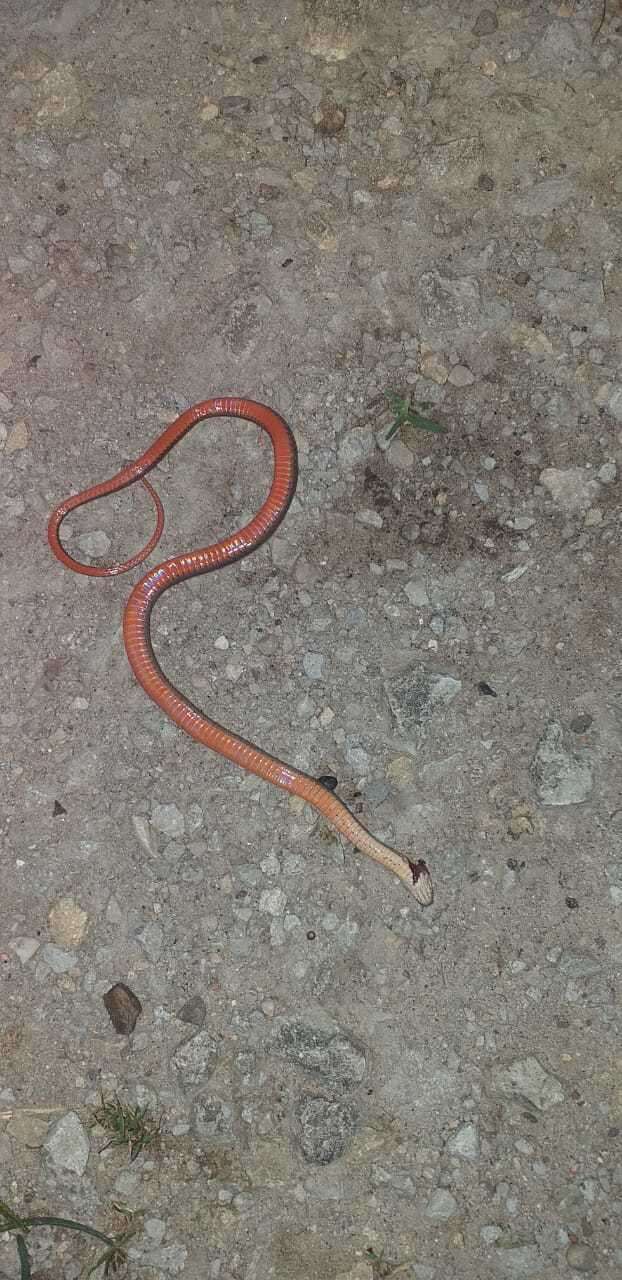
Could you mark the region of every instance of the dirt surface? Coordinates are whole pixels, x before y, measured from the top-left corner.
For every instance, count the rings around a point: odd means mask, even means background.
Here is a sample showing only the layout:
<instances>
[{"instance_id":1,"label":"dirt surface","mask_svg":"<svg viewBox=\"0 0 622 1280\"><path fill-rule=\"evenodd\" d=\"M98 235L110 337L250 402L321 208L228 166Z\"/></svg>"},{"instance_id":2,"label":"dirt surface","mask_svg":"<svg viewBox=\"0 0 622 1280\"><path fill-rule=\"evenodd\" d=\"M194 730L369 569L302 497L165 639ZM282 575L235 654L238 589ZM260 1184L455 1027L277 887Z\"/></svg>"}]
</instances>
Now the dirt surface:
<instances>
[{"instance_id":1,"label":"dirt surface","mask_svg":"<svg viewBox=\"0 0 622 1280\"><path fill-rule=\"evenodd\" d=\"M429 1280L620 1275L622 1068L618 1013L622 911L620 466L622 462L622 12L619 0L281 3L186 0L3 0L0 337L2 903L0 921L0 1194L19 1214L60 1214L111 1233L133 1224L126 1274L145 1280ZM152 616L154 647L165 671L206 712L313 775L335 775L339 793L379 838L430 863L437 895L422 911L396 880L340 843L315 815L184 738L134 684L121 639L122 611L135 576L100 581L71 575L49 554L46 516L63 497L115 473L194 400L229 393L271 403L292 425L300 452L299 492L279 534L241 566L171 590ZM253 427L226 421L198 427L154 474L168 517L158 557L202 545L241 525L261 503L270 478L270 451ZM147 538L152 514L139 491L86 508L67 522L67 549L98 564L124 559ZM100 1246L72 1232L39 1227L27 1239L37 1280L77 1280ZM161 1118L160 1140L132 1153L89 1124L102 1093ZM386 448L391 392L446 430L433 435L404 424ZM14 1236L0 1236L1 1280L20 1275Z\"/></svg>"}]
</instances>

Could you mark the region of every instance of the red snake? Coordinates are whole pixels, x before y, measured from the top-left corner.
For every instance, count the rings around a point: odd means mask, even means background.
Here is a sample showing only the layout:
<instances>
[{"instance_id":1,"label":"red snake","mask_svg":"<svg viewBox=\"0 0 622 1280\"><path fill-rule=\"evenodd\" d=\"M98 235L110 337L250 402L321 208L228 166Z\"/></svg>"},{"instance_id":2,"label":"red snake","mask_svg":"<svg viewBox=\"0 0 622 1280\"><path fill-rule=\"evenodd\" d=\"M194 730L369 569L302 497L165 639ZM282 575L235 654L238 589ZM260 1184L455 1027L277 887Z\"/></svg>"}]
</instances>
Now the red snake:
<instances>
[{"instance_id":1,"label":"red snake","mask_svg":"<svg viewBox=\"0 0 622 1280\"><path fill-rule=\"evenodd\" d=\"M261 778L310 804L351 844L400 878L422 906L431 904L433 898L432 881L424 860L411 861L374 838L354 817L344 804L321 782L271 756L199 712L166 678L154 657L150 632L150 615L155 602L170 587L193 576L209 572L247 556L270 537L282 521L294 496L297 479L297 453L294 438L287 424L274 410L248 399L218 398L203 401L182 413L137 460L128 464L112 478L68 498L55 509L48 523L48 541L53 552L65 566L80 574L107 577L124 572L141 563L157 545L165 522L161 500L145 477L198 422L211 417L234 417L254 423L268 434L272 444L274 468L269 495L256 515L243 529L205 548L169 558L144 575L134 588L125 607L123 630L125 647L132 671L148 695L175 724L200 743ZM88 565L75 560L62 546L59 535L60 525L69 512L101 497L129 487L140 479L157 507L156 531L142 550L123 563L107 567Z\"/></svg>"}]
</instances>

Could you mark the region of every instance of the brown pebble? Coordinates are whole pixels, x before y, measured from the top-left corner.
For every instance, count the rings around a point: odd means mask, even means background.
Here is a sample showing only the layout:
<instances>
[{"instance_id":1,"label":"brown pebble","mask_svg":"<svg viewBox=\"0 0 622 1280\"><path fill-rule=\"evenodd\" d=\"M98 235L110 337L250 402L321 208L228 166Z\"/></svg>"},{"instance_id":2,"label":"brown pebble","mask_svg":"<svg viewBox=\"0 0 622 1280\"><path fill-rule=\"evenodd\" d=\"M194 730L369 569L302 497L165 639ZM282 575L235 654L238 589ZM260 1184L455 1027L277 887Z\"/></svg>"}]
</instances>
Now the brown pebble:
<instances>
[{"instance_id":1,"label":"brown pebble","mask_svg":"<svg viewBox=\"0 0 622 1280\"><path fill-rule=\"evenodd\" d=\"M137 1021L142 1011L142 1005L137 996L123 983L117 983L104 994L103 1001L114 1029L118 1034L129 1036L133 1031Z\"/></svg>"},{"instance_id":2,"label":"brown pebble","mask_svg":"<svg viewBox=\"0 0 622 1280\"><path fill-rule=\"evenodd\" d=\"M346 111L330 101L326 101L320 104L319 110L314 117L314 121L317 131L325 136L334 136L341 132L345 126L346 116Z\"/></svg>"}]
</instances>

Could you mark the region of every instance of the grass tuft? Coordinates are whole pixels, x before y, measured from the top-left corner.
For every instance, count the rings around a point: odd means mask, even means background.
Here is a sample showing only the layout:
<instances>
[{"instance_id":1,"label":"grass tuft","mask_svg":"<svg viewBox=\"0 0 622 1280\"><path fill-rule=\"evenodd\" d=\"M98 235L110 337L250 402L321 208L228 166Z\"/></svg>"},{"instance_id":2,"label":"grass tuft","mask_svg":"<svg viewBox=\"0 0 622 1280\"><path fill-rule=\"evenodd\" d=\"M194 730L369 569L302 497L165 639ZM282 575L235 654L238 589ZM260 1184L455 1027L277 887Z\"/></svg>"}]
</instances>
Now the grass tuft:
<instances>
[{"instance_id":1,"label":"grass tuft","mask_svg":"<svg viewBox=\"0 0 622 1280\"><path fill-rule=\"evenodd\" d=\"M386 444L404 427L409 427L437 434L445 433L446 429L441 423L427 417L419 410L427 410L430 406L426 403L422 403L418 408L413 402L411 394L401 394L397 392L391 392L386 395L387 404L394 418L385 435Z\"/></svg>"},{"instance_id":2,"label":"grass tuft","mask_svg":"<svg viewBox=\"0 0 622 1280\"><path fill-rule=\"evenodd\" d=\"M157 1143L160 1136L161 1120L155 1121L151 1115L148 1107L131 1106L121 1102L117 1095L107 1099L102 1093L100 1103L93 1111L91 1127L97 1125L109 1135L101 1150L105 1150L112 1146L127 1146L130 1160L135 1160L144 1149Z\"/></svg>"},{"instance_id":3,"label":"grass tuft","mask_svg":"<svg viewBox=\"0 0 622 1280\"><path fill-rule=\"evenodd\" d=\"M109 1236L83 1223L53 1215L29 1215L21 1218L6 1202L0 1200L0 1234L6 1232L14 1234L20 1268L20 1280L32 1280L31 1262L26 1242L26 1237L34 1227L43 1226L73 1231L90 1236L105 1244L106 1248L96 1259L84 1276L92 1276L102 1267L104 1277L116 1275L127 1262L126 1242L134 1235L136 1228L131 1225L131 1215L126 1209L124 1213L125 1221L123 1231L115 1236Z\"/></svg>"}]
</instances>

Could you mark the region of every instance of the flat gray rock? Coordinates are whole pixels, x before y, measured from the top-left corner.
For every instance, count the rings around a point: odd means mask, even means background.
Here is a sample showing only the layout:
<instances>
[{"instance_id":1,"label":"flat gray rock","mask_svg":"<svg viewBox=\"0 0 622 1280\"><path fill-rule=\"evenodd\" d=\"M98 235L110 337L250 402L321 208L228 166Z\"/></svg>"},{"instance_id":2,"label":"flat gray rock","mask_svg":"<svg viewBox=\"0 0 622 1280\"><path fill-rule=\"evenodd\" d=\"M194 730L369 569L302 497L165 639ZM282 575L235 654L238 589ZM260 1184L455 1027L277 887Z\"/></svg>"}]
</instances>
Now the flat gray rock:
<instances>
[{"instance_id":1,"label":"flat gray rock","mask_svg":"<svg viewBox=\"0 0 622 1280\"><path fill-rule=\"evenodd\" d=\"M188 1088L201 1084L208 1078L215 1068L218 1054L216 1041L208 1031L201 1031L190 1039L181 1044L173 1054L172 1063L183 1085Z\"/></svg>"},{"instance_id":2,"label":"flat gray rock","mask_svg":"<svg viewBox=\"0 0 622 1280\"><path fill-rule=\"evenodd\" d=\"M462 689L462 682L450 674L429 671L419 666L388 681L386 687L390 707L400 731L406 735L416 732L425 726L437 713L441 713L453 700Z\"/></svg>"},{"instance_id":3,"label":"flat gray rock","mask_svg":"<svg viewBox=\"0 0 622 1280\"><path fill-rule=\"evenodd\" d=\"M556 722L550 722L539 742L531 764L531 774L536 786L538 796L543 804L553 806L564 806L584 803L590 797L593 787L593 776L590 764L565 748L562 726Z\"/></svg>"},{"instance_id":4,"label":"flat gray rock","mask_svg":"<svg viewBox=\"0 0 622 1280\"><path fill-rule=\"evenodd\" d=\"M69 1111L53 1124L44 1146L52 1165L59 1171L69 1171L81 1177L85 1172L90 1154L90 1143L86 1132L77 1114Z\"/></svg>"},{"instance_id":5,"label":"flat gray rock","mask_svg":"<svg viewBox=\"0 0 622 1280\"><path fill-rule=\"evenodd\" d=\"M565 1101L565 1095L560 1081L545 1069L535 1057L527 1057L513 1061L509 1067L494 1071L493 1080L495 1089L506 1097L517 1100L525 1099L539 1111L545 1112Z\"/></svg>"},{"instance_id":6,"label":"flat gray rock","mask_svg":"<svg viewBox=\"0 0 622 1280\"><path fill-rule=\"evenodd\" d=\"M277 1031L273 1046L275 1051L289 1061L330 1081L349 1087L359 1083L364 1079L366 1070L366 1058L363 1050L342 1034L331 1034L300 1023L283 1023Z\"/></svg>"},{"instance_id":7,"label":"flat gray rock","mask_svg":"<svg viewBox=\"0 0 622 1280\"><path fill-rule=\"evenodd\" d=\"M320 1098L310 1097L302 1100L297 1111L297 1117L300 1130L300 1145L305 1159L312 1163L324 1165L338 1159L344 1152L349 1141L355 1132L357 1116L356 1108L350 1102L330 1101Z\"/></svg>"}]
</instances>

